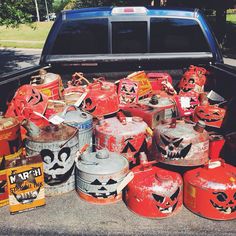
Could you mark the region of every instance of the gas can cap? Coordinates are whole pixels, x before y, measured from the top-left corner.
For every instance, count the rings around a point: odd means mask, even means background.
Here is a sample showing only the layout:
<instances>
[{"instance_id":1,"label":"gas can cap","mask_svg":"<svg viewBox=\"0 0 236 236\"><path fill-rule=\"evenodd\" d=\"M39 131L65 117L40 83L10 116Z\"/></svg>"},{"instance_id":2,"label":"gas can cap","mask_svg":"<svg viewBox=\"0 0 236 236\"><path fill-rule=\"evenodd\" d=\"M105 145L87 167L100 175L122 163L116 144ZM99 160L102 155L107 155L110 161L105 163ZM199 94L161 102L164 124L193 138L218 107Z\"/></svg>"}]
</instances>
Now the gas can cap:
<instances>
[{"instance_id":1,"label":"gas can cap","mask_svg":"<svg viewBox=\"0 0 236 236\"><path fill-rule=\"evenodd\" d=\"M101 159L105 159L109 158L109 153L107 149L101 149L103 150L98 150L96 154L96 158Z\"/></svg>"}]
</instances>

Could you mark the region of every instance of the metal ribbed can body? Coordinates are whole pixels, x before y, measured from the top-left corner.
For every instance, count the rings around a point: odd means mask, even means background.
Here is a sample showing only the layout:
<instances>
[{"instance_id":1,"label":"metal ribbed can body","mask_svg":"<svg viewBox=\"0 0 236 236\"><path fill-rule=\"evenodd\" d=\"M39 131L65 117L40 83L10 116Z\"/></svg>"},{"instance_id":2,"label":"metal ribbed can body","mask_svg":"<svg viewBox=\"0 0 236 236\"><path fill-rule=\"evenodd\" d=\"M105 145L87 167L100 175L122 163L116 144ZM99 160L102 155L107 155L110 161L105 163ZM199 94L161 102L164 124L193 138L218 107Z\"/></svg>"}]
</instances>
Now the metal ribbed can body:
<instances>
[{"instance_id":1,"label":"metal ribbed can body","mask_svg":"<svg viewBox=\"0 0 236 236\"><path fill-rule=\"evenodd\" d=\"M45 196L51 196L64 193L71 191L75 189L75 185L74 172L76 154L79 149L78 140L77 136L75 136L65 144L65 141L43 142L38 142L27 139L25 145L27 154L30 155L40 154L43 159L44 168L45 190ZM62 147L60 146L66 144Z\"/></svg>"},{"instance_id":2,"label":"metal ribbed can body","mask_svg":"<svg viewBox=\"0 0 236 236\"><path fill-rule=\"evenodd\" d=\"M117 189L120 184L128 172L128 162L125 157L121 156L118 154L109 152L109 157L104 159L100 159L96 157L96 153L88 153L81 159L76 163L76 189L80 197L84 200L92 203L99 204L107 204L116 202L121 200L122 193L117 194Z\"/></svg>"}]
</instances>

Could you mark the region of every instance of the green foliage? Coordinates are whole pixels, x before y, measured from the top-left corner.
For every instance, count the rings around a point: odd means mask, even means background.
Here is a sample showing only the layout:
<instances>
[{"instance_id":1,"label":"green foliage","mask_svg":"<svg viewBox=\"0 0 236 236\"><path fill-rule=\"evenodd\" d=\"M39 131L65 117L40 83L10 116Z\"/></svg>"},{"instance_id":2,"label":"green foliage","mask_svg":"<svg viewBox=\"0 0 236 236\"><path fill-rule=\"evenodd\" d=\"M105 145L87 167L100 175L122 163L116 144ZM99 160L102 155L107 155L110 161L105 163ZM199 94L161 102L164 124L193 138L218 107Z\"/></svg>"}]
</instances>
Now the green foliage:
<instances>
[{"instance_id":1,"label":"green foliage","mask_svg":"<svg viewBox=\"0 0 236 236\"><path fill-rule=\"evenodd\" d=\"M1 0L0 3L0 25L4 25L12 27L16 27L21 23L30 23L31 21L31 15L27 12L24 10L26 9L29 2L28 0L17 1L9 0Z\"/></svg>"}]
</instances>

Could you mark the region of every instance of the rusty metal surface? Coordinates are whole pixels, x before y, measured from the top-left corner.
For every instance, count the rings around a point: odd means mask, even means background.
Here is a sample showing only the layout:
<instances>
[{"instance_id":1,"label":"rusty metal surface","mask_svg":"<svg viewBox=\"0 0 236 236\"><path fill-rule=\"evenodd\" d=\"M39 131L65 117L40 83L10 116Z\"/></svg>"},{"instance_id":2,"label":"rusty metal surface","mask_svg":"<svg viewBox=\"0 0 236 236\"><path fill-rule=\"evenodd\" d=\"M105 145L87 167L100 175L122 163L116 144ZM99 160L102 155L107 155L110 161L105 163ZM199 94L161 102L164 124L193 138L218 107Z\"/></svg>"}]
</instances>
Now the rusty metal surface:
<instances>
[{"instance_id":1,"label":"rusty metal surface","mask_svg":"<svg viewBox=\"0 0 236 236\"><path fill-rule=\"evenodd\" d=\"M26 139L25 144L26 149L26 153L29 155L41 154L44 164L45 188L45 192L46 196L55 195L71 191L75 189L75 182L74 171L76 154L79 149L78 139L77 135L71 136L71 131L75 128L65 127L56 134L56 132L50 132L47 136L47 132L42 136L42 140L40 139L40 135L36 138L30 139ZM58 136L61 139L56 140Z\"/></svg>"},{"instance_id":2,"label":"rusty metal surface","mask_svg":"<svg viewBox=\"0 0 236 236\"><path fill-rule=\"evenodd\" d=\"M147 136L146 127L147 129L147 124L139 117L135 117L131 118L131 117L126 118L126 124L122 123L115 117L103 120L100 124L96 126L95 135L96 142L95 140L96 149L107 148L109 151L121 153L131 162L135 165L139 156L139 152L146 151L147 147L151 141L151 139L149 140Z\"/></svg>"},{"instance_id":3,"label":"rusty metal surface","mask_svg":"<svg viewBox=\"0 0 236 236\"><path fill-rule=\"evenodd\" d=\"M153 154L159 161L167 164L185 166L194 166L201 165L207 162L208 158L209 142L209 137L207 131L199 132L196 131L193 124L189 124L182 121L181 122L177 122L175 127L171 124L163 124L156 127L154 131L153 146Z\"/></svg>"}]
</instances>

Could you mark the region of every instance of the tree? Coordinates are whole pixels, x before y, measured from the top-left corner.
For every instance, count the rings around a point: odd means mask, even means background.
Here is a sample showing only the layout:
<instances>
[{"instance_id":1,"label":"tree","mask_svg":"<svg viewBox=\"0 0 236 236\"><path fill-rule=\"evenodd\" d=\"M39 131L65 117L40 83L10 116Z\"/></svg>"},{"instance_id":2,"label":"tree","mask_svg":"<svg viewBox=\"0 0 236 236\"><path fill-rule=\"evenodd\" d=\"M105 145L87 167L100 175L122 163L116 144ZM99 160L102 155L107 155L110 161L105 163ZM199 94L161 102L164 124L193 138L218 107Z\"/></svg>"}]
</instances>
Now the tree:
<instances>
[{"instance_id":1,"label":"tree","mask_svg":"<svg viewBox=\"0 0 236 236\"><path fill-rule=\"evenodd\" d=\"M0 3L0 25L4 25L8 26L15 27L21 23L30 23L32 20L31 15L27 12L24 10L28 7L29 1L29 0L16 1L10 0L1 0Z\"/></svg>"}]
</instances>

